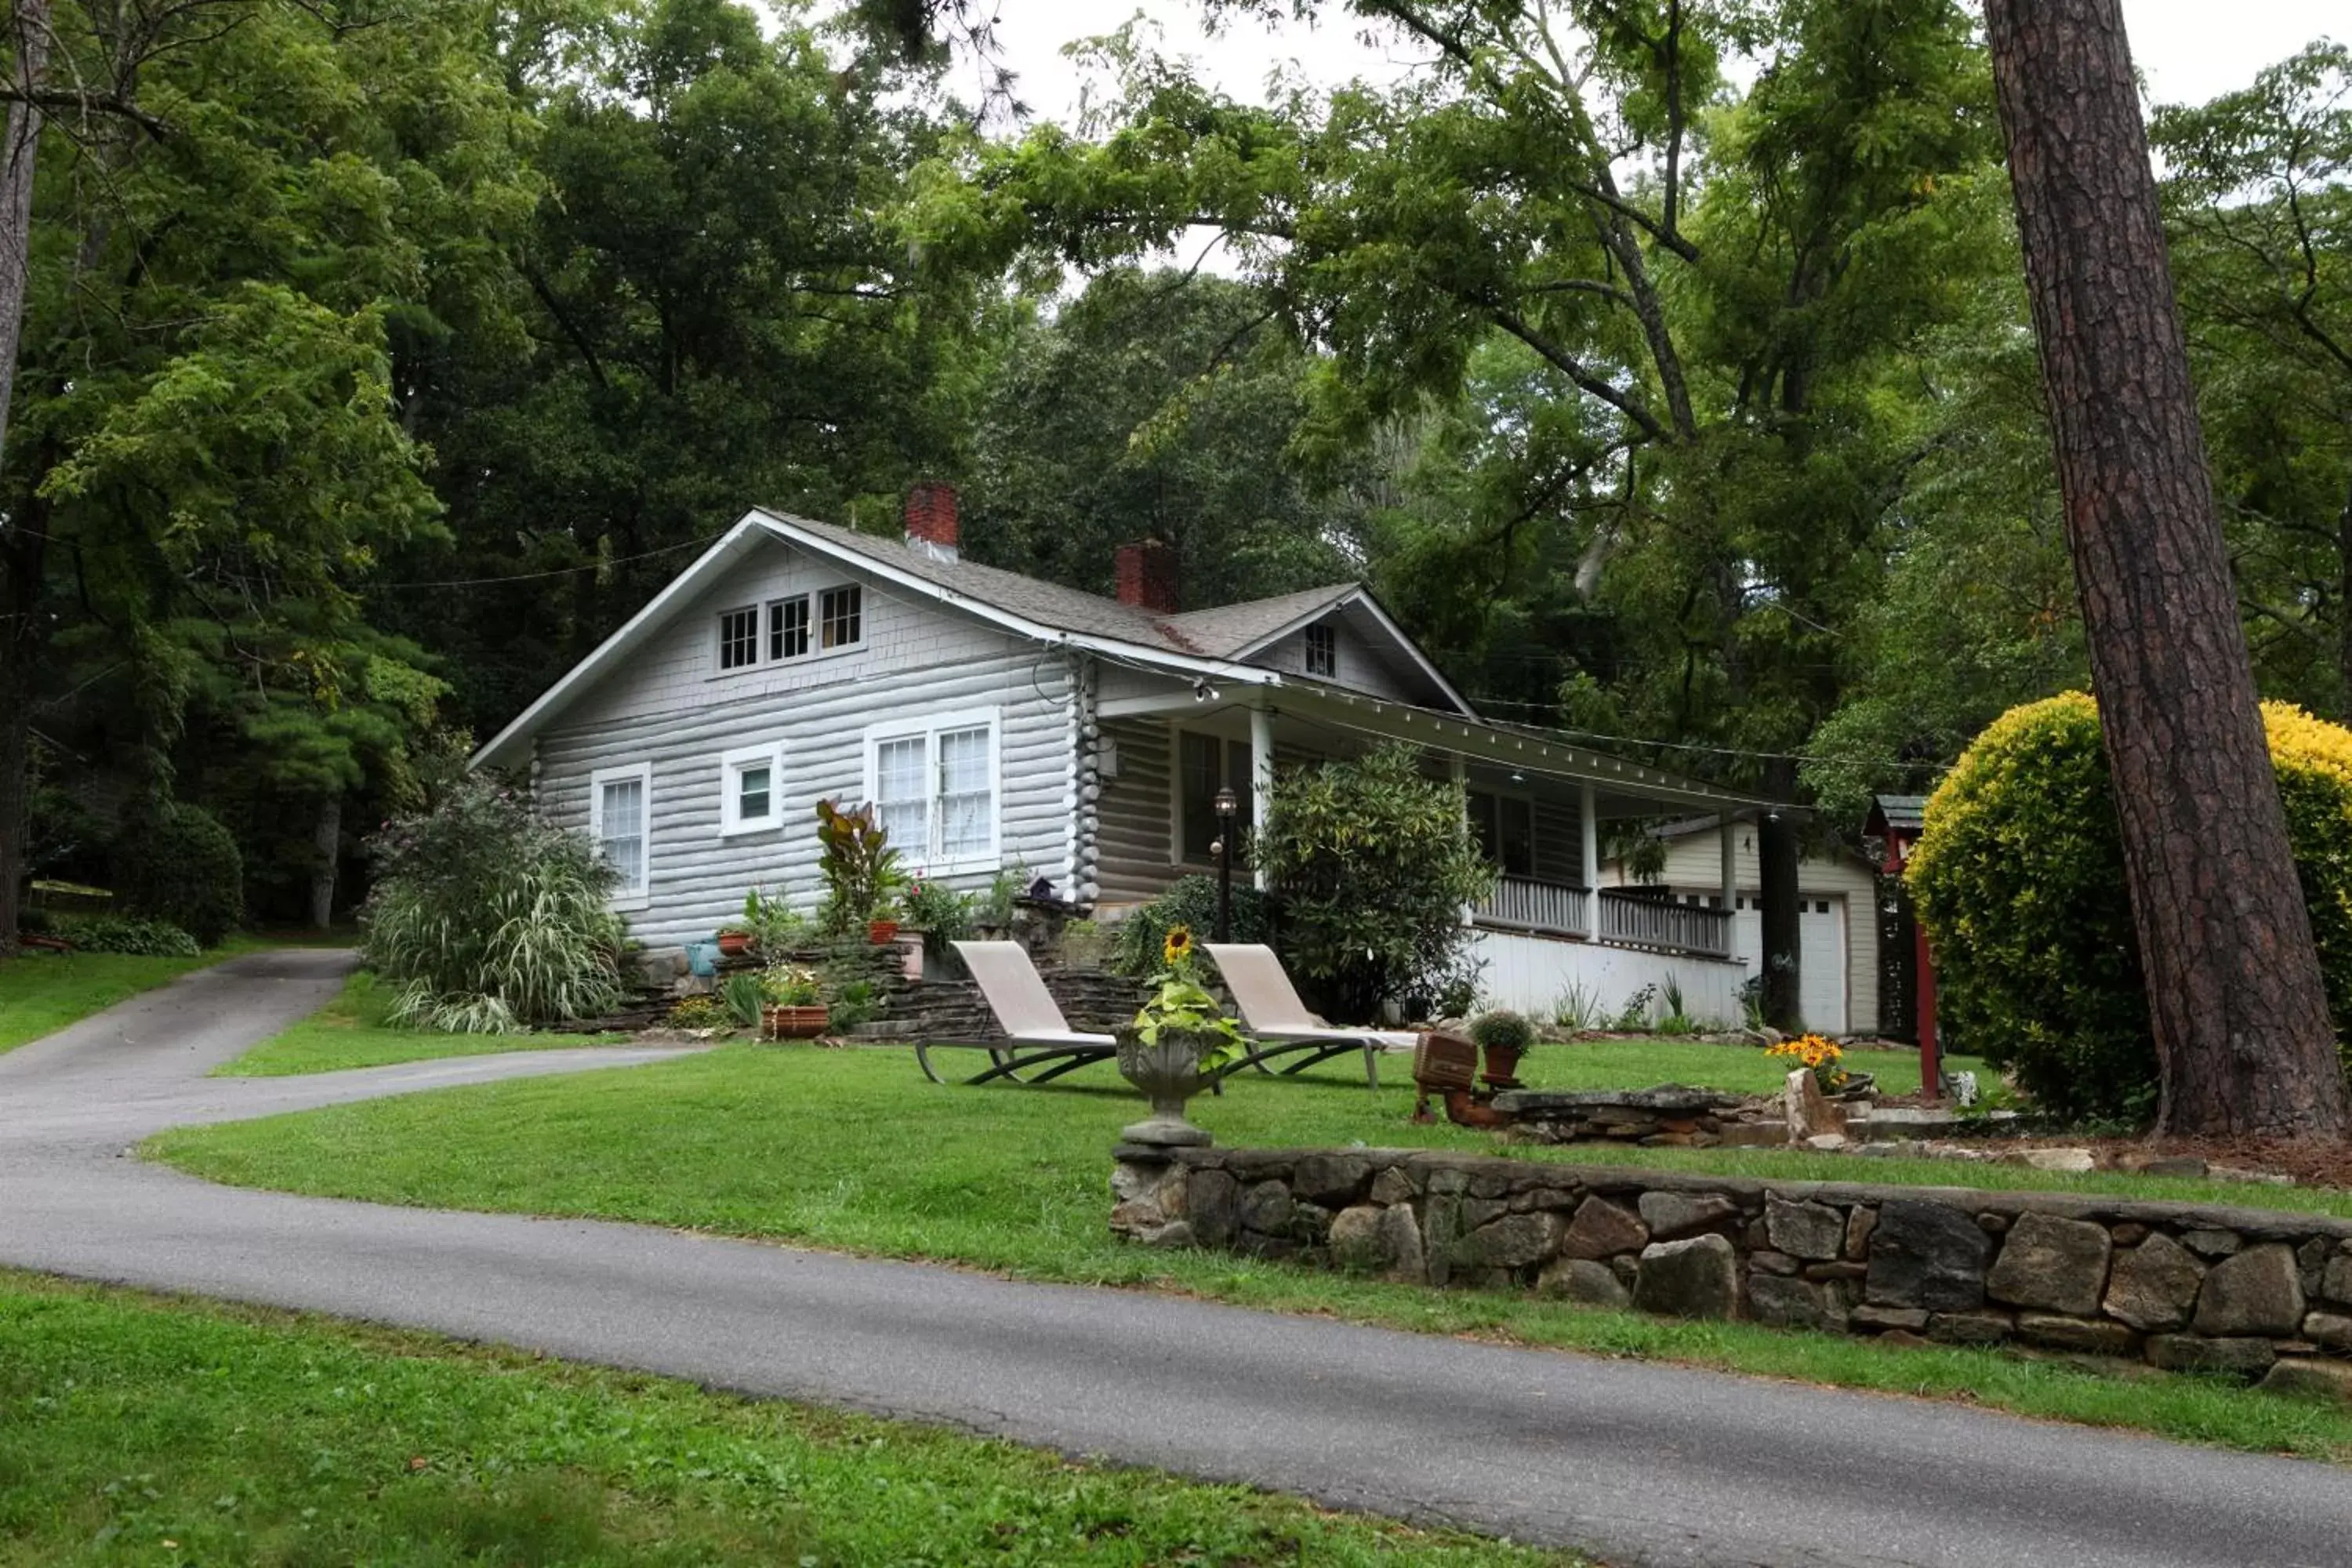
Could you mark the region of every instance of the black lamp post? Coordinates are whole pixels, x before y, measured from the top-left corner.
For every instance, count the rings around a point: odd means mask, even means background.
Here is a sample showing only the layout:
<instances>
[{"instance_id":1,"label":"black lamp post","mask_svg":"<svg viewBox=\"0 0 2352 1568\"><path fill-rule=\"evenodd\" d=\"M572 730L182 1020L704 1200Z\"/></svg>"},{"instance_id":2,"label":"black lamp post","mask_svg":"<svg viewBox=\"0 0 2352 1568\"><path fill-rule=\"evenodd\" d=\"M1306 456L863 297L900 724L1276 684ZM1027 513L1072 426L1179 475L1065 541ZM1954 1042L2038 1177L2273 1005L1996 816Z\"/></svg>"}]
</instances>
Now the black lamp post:
<instances>
[{"instance_id":1,"label":"black lamp post","mask_svg":"<svg viewBox=\"0 0 2352 1568\"><path fill-rule=\"evenodd\" d=\"M1234 820L1239 805L1234 792L1229 785L1220 787L1213 800L1213 810L1219 824L1219 834L1211 849L1219 865L1219 900L1215 939L1222 943L1231 941L1232 856Z\"/></svg>"}]
</instances>

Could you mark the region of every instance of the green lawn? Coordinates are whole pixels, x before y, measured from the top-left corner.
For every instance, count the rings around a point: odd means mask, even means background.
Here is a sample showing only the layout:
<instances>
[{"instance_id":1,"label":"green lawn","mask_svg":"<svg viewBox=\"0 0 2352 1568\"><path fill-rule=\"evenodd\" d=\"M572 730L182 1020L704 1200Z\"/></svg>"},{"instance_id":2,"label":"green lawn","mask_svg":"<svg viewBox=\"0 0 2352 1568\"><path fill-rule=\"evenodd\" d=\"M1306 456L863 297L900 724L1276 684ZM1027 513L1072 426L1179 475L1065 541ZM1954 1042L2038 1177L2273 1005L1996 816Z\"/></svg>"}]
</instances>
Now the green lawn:
<instances>
[{"instance_id":1,"label":"green lawn","mask_svg":"<svg viewBox=\"0 0 2352 1568\"><path fill-rule=\"evenodd\" d=\"M1966 1399L2038 1415L2124 1426L2247 1448L2352 1458L2352 1413L2118 1364L2069 1365L1977 1350L1898 1350L1836 1337L1599 1312L1515 1295L1390 1286L1213 1253L1159 1253L1116 1243L1107 1232L1108 1148L1140 1105L1107 1067L1076 1075L1074 1089L946 1088L924 1082L903 1050L738 1047L652 1068L485 1086L161 1135L149 1150L179 1167L221 1181L390 1203L626 1219L887 1255L952 1260L1035 1279L1184 1290L1251 1306L1684 1362L1849 1386ZM1483 1134L1409 1124L1410 1085L1370 1092L1334 1068L1298 1080L1237 1079L1222 1098L1195 1100L1195 1118L1228 1145L1341 1144L1486 1147ZM1611 1151L1647 1162L1837 1177L2089 1188L2322 1206L2345 1201L2287 1190L1917 1162L1863 1162L1764 1152ZM1524 1068L1538 1083L1771 1082L1778 1068L1746 1047L1631 1042L1541 1047Z\"/></svg>"},{"instance_id":2,"label":"green lawn","mask_svg":"<svg viewBox=\"0 0 2352 1568\"><path fill-rule=\"evenodd\" d=\"M572 1366L411 1335L241 1310L205 1307L0 1274L0 1561L12 1563L573 1564L1337 1563L1569 1564L1578 1559L1322 1510L1294 1499L1065 1460L1007 1443L783 1404L715 1396L677 1382Z\"/></svg>"},{"instance_id":3,"label":"green lawn","mask_svg":"<svg viewBox=\"0 0 2352 1568\"><path fill-rule=\"evenodd\" d=\"M321 1010L215 1070L214 1076L289 1076L443 1058L610 1044L627 1040L627 1036L532 1033L517 1035L451 1035L395 1028L383 1023L385 1001L370 973L360 970L349 978L341 994Z\"/></svg>"},{"instance_id":4,"label":"green lawn","mask_svg":"<svg viewBox=\"0 0 2352 1568\"><path fill-rule=\"evenodd\" d=\"M197 957L167 957L92 952L58 953L30 950L15 958L0 959L0 1054L55 1032L80 1019L198 969L232 958L282 944L274 940L239 934Z\"/></svg>"}]
</instances>

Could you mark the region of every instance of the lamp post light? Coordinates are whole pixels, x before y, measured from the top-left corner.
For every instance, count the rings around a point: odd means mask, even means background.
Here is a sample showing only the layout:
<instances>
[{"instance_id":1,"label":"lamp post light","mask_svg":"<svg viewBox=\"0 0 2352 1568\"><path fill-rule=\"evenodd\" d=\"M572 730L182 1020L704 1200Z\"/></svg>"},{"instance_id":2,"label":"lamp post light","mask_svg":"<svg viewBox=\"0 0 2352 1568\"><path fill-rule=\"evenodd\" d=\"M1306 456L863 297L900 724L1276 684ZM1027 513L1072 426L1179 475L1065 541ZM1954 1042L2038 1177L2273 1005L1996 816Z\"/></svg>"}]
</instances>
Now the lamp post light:
<instances>
[{"instance_id":1,"label":"lamp post light","mask_svg":"<svg viewBox=\"0 0 2352 1568\"><path fill-rule=\"evenodd\" d=\"M1212 847L1219 867L1219 900L1215 938L1221 943L1231 942L1232 866L1234 824L1238 809L1238 801L1234 791L1228 785L1220 787L1213 800L1213 810L1219 824L1219 834Z\"/></svg>"}]
</instances>

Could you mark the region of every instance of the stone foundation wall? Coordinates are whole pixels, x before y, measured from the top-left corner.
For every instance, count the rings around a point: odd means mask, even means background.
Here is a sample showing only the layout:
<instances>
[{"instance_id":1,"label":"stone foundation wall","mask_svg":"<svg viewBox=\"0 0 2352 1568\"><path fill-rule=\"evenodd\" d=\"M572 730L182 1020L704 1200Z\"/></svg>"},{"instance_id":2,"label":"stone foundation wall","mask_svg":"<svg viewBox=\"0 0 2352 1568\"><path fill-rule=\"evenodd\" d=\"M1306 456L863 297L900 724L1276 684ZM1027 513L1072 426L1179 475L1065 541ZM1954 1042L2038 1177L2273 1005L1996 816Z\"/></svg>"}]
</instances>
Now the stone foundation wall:
<instances>
[{"instance_id":1,"label":"stone foundation wall","mask_svg":"<svg viewBox=\"0 0 2352 1568\"><path fill-rule=\"evenodd\" d=\"M2002 1343L2138 1357L2164 1368L2223 1371L2352 1390L2352 1222L2290 1213L2038 1193L1759 1180L1401 1150L1171 1150L1125 1144L1115 1152L1113 1229L1140 1242L1228 1249L1419 1283L1525 1289L1595 1305L1948 1343Z\"/></svg>"}]
</instances>

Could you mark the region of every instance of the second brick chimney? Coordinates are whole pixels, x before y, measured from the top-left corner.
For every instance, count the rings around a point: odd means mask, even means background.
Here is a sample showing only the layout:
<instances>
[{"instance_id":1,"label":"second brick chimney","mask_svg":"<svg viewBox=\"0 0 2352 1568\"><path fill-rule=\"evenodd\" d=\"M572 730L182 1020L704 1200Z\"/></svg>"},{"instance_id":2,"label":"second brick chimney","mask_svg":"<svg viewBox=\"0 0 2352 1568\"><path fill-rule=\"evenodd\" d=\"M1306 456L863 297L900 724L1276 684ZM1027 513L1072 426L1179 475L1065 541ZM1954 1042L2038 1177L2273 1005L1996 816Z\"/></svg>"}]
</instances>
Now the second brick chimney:
<instances>
[{"instance_id":1,"label":"second brick chimney","mask_svg":"<svg viewBox=\"0 0 2352 1568\"><path fill-rule=\"evenodd\" d=\"M1163 541L1147 540L1119 546L1116 557L1116 595L1118 602L1159 614L1175 614L1179 607L1179 585L1176 551Z\"/></svg>"},{"instance_id":2,"label":"second brick chimney","mask_svg":"<svg viewBox=\"0 0 2352 1568\"><path fill-rule=\"evenodd\" d=\"M916 484L909 492L904 509L905 539L909 549L936 560L952 562L960 558L960 531L957 493L951 486L937 481L925 481Z\"/></svg>"}]
</instances>

